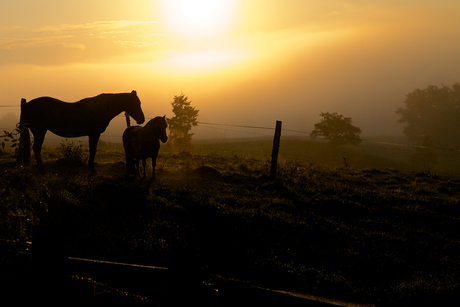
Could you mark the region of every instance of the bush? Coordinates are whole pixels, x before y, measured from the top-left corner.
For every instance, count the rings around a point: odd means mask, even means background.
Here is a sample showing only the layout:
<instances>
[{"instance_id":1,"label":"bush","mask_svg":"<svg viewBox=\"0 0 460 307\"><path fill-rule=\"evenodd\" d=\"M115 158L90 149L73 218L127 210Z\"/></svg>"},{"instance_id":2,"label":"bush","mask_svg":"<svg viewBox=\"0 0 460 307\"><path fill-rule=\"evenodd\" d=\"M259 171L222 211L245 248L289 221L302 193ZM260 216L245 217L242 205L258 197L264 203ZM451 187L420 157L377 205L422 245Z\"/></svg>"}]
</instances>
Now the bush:
<instances>
[{"instance_id":1,"label":"bush","mask_svg":"<svg viewBox=\"0 0 460 307\"><path fill-rule=\"evenodd\" d=\"M76 146L73 142L68 143L66 138L66 142L63 142L60 144L61 146L60 152L62 155L66 164L70 166L79 166L85 163L87 157L83 149L83 145L80 140Z\"/></svg>"}]
</instances>

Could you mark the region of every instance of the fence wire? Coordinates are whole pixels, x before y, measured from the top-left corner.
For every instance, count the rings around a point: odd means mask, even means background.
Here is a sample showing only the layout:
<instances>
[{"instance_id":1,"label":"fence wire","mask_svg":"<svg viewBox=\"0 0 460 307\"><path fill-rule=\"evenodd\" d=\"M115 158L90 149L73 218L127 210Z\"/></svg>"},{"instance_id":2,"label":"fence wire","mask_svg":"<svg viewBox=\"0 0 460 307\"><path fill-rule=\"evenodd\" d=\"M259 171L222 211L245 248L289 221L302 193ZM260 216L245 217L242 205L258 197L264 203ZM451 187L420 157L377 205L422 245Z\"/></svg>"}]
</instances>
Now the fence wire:
<instances>
[{"instance_id":1,"label":"fence wire","mask_svg":"<svg viewBox=\"0 0 460 307\"><path fill-rule=\"evenodd\" d=\"M224 154L235 154L244 156L269 157L272 149L270 142L262 143L259 144L255 150L253 146L247 146L231 147L231 143L237 142L248 141L255 142L260 139L268 140L275 136L267 131L274 131L275 127L206 122L199 122L197 127L233 133L232 137L217 138L213 139L214 144L213 151ZM398 162L398 168L405 164L408 168L412 169L410 158L417 150L422 151L432 151L441 159L448 160L455 172L460 173L460 149L441 147L433 147L416 145L393 142L364 139L358 138L362 142L354 147L355 151L367 155L375 155L382 159ZM342 157L331 158L331 153L326 156L318 157L318 153L314 153L308 152L308 149L289 152L283 149L283 141L300 136L299 141L311 141L305 137L310 135L312 131L306 131L282 127L281 140L280 156L293 160L297 159L309 161L318 161L330 164L334 164L341 163ZM121 135L102 134L102 139L115 144L121 143ZM47 143L55 146L63 143L66 138L60 138L54 135L49 135L46 139ZM68 139L67 141L75 141L83 143L85 147L89 146L87 138L82 138ZM316 138L318 143L326 143L326 138L320 136ZM356 165L366 166L365 161L357 161ZM124 112L116 117L125 117ZM388 155L382 154L383 151L388 151ZM433 165L433 169L439 168L437 165ZM154 117L146 117L147 121ZM0 128L0 131L9 129ZM240 140L236 135L241 135ZM256 130L264 130L260 132Z\"/></svg>"}]
</instances>

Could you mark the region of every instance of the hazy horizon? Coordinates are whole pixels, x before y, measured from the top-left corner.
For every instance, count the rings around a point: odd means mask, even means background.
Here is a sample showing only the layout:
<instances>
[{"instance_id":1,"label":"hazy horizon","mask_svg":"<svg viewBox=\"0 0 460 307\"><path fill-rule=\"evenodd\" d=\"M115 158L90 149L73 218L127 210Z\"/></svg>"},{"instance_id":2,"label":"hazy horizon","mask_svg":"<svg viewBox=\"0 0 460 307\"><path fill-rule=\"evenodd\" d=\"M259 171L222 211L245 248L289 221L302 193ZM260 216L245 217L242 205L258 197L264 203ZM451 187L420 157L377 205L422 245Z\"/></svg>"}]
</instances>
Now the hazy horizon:
<instances>
[{"instance_id":1,"label":"hazy horizon","mask_svg":"<svg viewBox=\"0 0 460 307\"><path fill-rule=\"evenodd\" d=\"M147 118L164 115L172 118L171 103L174 96L184 93L199 111L199 122L265 127L274 127L277 119L283 121L283 129L309 132L320 119L320 112L336 112L352 118L354 125L362 129L362 137L382 135L401 135L403 126L397 123L396 109L403 106L405 95L417 88L423 89L430 85L451 85L460 81L460 42L455 38L460 37L460 2L451 0L399 1L331 1L312 2L300 0L277 1L247 0L243 1L231 0L211 1L198 12L189 11L182 1L117 1L80 1L76 2L19 0L4 3L0 15L0 83L2 87L0 102L0 119L11 111L18 117L20 100L48 96L71 102L100 94L137 91ZM203 125L192 129L195 139L256 136L251 133L272 135L272 131L237 129ZM103 136L120 135L126 126L124 116L114 119Z\"/></svg>"}]
</instances>

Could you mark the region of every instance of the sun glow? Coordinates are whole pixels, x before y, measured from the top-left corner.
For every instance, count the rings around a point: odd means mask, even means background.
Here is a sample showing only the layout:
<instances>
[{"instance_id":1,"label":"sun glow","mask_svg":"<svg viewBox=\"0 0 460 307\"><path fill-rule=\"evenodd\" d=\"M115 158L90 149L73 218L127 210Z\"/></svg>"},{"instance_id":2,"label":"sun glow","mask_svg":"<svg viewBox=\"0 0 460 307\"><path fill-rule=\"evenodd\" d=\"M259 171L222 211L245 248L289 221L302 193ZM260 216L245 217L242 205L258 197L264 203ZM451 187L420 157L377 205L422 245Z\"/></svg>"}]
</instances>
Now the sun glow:
<instances>
[{"instance_id":1,"label":"sun glow","mask_svg":"<svg viewBox=\"0 0 460 307\"><path fill-rule=\"evenodd\" d=\"M168 0L163 2L163 15L165 23L178 35L192 39L213 36L223 34L224 31L229 28L235 9L235 0Z\"/></svg>"},{"instance_id":2,"label":"sun glow","mask_svg":"<svg viewBox=\"0 0 460 307\"><path fill-rule=\"evenodd\" d=\"M181 9L183 13L194 20L202 20L211 16L215 10L217 6L217 0L180 0Z\"/></svg>"},{"instance_id":3,"label":"sun glow","mask_svg":"<svg viewBox=\"0 0 460 307\"><path fill-rule=\"evenodd\" d=\"M228 70L246 61L248 57L247 52L238 46L233 46L225 40L221 39L231 31L235 17L237 5L235 0L166 0L162 2L163 7L163 22L168 27L170 38L172 42L170 52L164 55L161 62L172 71L176 73L196 73L205 74L222 70Z\"/></svg>"},{"instance_id":4,"label":"sun glow","mask_svg":"<svg viewBox=\"0 0 460 307\"><path fill-rule=\"evenodd\" d=\"M179 71L183 73L189 72L194 73L199 71L202 72L206 72L215 71L221 69L228 69L229 67L233 67L239 63L243 62L247 59L247 55L241 52L235 52L237 51L230 52L210 50L203 50L191 53L177 54L163 61L164 66L171 70L178 72Z\"/></svg>"}]
</instances>

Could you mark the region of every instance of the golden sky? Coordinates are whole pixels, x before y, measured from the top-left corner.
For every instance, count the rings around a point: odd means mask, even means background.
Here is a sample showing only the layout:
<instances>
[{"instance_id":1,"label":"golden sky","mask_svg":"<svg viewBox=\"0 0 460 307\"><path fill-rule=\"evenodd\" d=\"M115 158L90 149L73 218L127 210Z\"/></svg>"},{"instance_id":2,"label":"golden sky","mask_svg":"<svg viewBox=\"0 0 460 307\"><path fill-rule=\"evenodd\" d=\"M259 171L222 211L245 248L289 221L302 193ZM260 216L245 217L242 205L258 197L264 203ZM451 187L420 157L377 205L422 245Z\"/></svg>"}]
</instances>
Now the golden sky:
<instances>
[{"instance_id":1,"label":"golden sky","mask_svg":"<svg viewBox=\"0 0 460 307\"><path fill-rule=\"evenodd\" d=\"M31 99L42 96L50 96L70 102L102 93L137 91L147 118L162 115L173 116L170 104L174 96L183 92L200 112L198 121L272 127L276 120L283 120L283 128L310 132L320 119L319 112L337 112L353 119L353 124L361 128L364 136L402 133L402 127L397 123L396 108L402 106L405 95L416 88L460 82L460 2L456 0L352 0L348 1L268 0L134 0L86 0L72 1L50 0L1 0L0 8L0 106L19 106L21 98ZM218 136L223 132L195 127L195 137ZM113 122L106 133L119 134L116 125L124 120L120 117ZM0 107L0 117L7 112L19 110Z\"/></svg>"}]
</instances>

